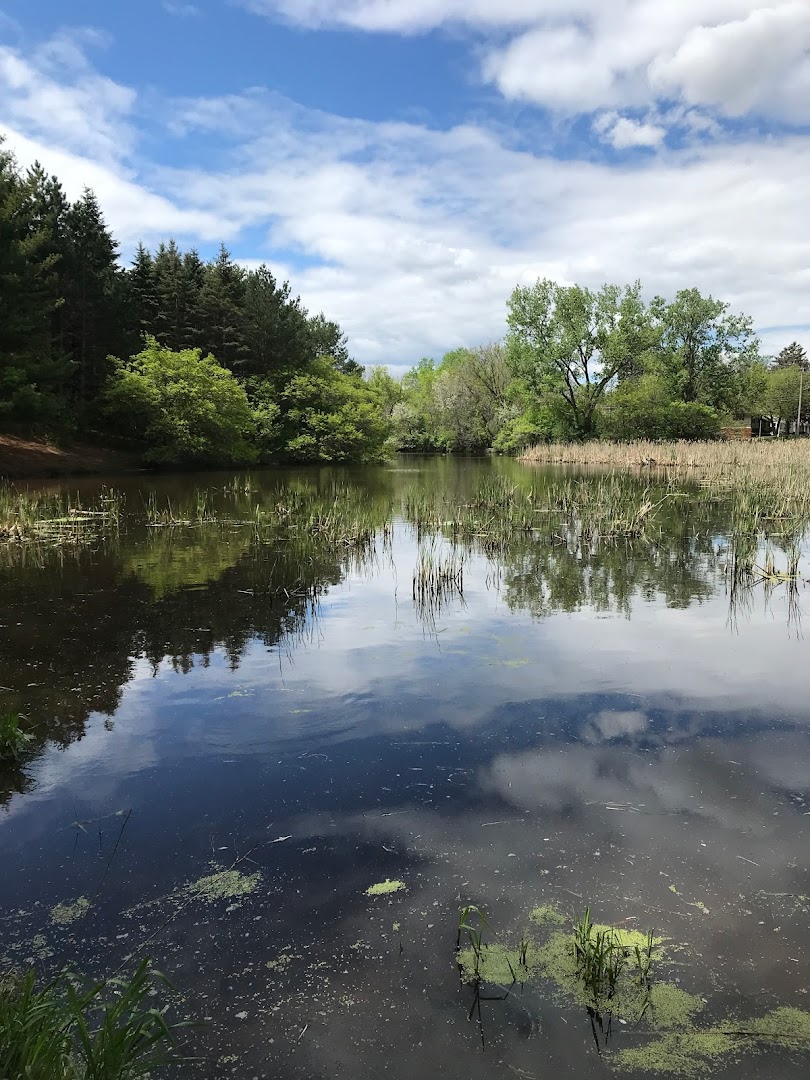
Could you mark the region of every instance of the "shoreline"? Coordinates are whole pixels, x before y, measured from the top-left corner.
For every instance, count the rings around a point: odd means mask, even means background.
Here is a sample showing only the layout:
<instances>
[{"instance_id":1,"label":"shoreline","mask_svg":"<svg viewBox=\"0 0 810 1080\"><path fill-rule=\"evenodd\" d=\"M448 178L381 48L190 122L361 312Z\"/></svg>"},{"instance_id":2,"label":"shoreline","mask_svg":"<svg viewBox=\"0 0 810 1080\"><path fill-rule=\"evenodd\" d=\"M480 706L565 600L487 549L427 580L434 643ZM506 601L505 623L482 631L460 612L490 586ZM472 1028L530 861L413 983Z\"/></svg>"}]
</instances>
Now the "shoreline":
<instances>
[{"instance_id":1,"label":"shoreline","mask_svg":"<svg viewBox=\"0 0 810 1080\"><path fill-rule=\"evenodd\" d=\"M0 433L0 481L75 477L111 474L136 474L144 472L137 455L96 445L79 443L68 446L60 446L44 438L26 437Z\"/></svg>"}]
</instances>

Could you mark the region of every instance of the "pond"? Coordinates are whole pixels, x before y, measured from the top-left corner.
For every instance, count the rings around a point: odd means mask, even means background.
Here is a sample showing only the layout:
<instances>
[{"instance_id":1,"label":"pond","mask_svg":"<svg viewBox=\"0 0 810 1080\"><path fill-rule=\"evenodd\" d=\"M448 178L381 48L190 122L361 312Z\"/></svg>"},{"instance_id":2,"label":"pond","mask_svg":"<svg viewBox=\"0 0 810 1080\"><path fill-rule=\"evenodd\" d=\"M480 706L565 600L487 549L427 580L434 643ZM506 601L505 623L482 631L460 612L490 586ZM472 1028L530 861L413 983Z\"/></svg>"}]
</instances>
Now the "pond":
<instances>
[{"instance_id":1,"label":"pond","mask_svg":"<svg viewBox=\"0 0 810 1080\"><path fill-rule=\"evenodd\" d=\"M659 1076L806 1078L810 1054L808 823L810 819L810 671L801 620L804 586L756 582L740 592L730 581L731 507L684 484L676 492L642 478L581 477L506 461L402 458L384 467L110 479L123 505L119 527L81 544L16 544L0 551L0 711L25 714L36 740L25 764L0 771L0 953L5 961L51 973L65 964L99 976L148 955L182 993L181 1014L203 1021L185 1040L200 1061L180 1071L198 1077L415 1078ZM587 907L594 922L657 939L650 991L629 952L623 979L632 993L589 1002L571 958L572 932ZM644 528L585 530L573 502L601 482L644 511ZM509 530L493 524L512 490L536 524ZM460 910L469 904L486 913L477 971L474 931L459 929ZM91 503L102 483L76 480L66 486ZM569 484L552 513L541 495ZM463 529L447 507L467 508Z\"/></svg>"}]
</instances>

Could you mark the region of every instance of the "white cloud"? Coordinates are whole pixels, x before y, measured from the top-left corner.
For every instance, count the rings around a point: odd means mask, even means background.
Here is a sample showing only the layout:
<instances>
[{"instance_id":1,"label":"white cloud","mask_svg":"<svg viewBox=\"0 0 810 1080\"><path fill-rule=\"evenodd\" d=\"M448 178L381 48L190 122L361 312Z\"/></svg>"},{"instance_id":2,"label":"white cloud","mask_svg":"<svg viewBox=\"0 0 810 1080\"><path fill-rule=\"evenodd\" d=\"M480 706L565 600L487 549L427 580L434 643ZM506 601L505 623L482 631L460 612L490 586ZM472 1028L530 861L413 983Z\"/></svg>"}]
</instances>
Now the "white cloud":
<instances>
[{"instance_id":1,"label":"white cloud","mask_svg":"<svg viewBox=\"0 0 810 1080\"><path fill-rule=\"evenodd\" d=\"M667 294L692 283L726 299L767 326L810 323L808 281L810 212L802 195L804 174L810 165L810 141L800 137L694 148L647 159L633 167L538 156L505 147L491 133L468 127L441 132L406 124L374 124L309 113L254 94L245 102L196 102L178 110L178 123L228 130L235 121L258 134L239 149L238 166L224 173L176 171L161 178L175 200L184 196L211 213L224 204L247 221L267 223L269 243L326 262L293 275L308 305L328 311L345 324L360 358L367 362L400 362L465 342L497 338L503 333L505 301L514 285L544 275L592 284L641 278L649 289ZM610 117L605 134L624 143L657 139L656 125L641 124L631 130Z\"/></svg>"},{"instance_id":2,"label":"white cloud","mask_svg":"<svg viewBox=\"0 0 810 1080\"><path fill-rule=\"evenodd\" d=\"M26 57L10 47L0 46L0 122L5 127L17 126L47 143L89 153L102 160L115 160L133 146L134 131L129 122L136 95L134 91L100 75L90 68L83 47L89 40L98 41L98 35L86 32L79 34L59 34Z\"/></svg>"},{"instance_id":3,"label":"white cloud","mask_svg":"<svg viewBox=\"0 0 810 1080\"><path fill-rule=\"evenodd\" d=\"M600 115L594 123L594 131L606 142L618 150L640 147L654 148L661 145L666 135L666 129L659 124L644 122L621 116L614 112L609 112Z\"/></svg>"},{"instance_id":4,"label":"white cloud","mask_svg":"<svg viewBox=\"0 0 810 1080\"><path fill-rule=\"evenodd\" d=\"M184 167L169 168L142 155L139 123L144 106L132 89L108 82L78 62L58 76L39 56L28 59L6 48L0 123L23 164L38 158L76 195L85 183L95 188L111 225L127 247L175 235L184 243L227 241L238 258L268 261L277 273L288 276L310 310L323 310L346 328L356 357L364 363L406 364L455 346L497 339L505 332L505 302L514 286L542 276L594 285L640 279L651 294L696 285L752 315L776 343L803 337L801 326L810 326L810 206L803 194L810 165L810 139L801 135L712 144L642 156L632 165L580 160L515 150L490 131L469 125L442 132L413 124L355 121L303 108L259 89L231 97L165 102L162 112L172 123L161 133L171 155L173 139L183 139ZM603 135L615 144L653 143L666 120L635 121L614 113L599 120ZM50 123L41 96L46 91L55 116L70 116L77 107L77 86L103 85L92 124ZM212 139L230 144L210 165Z\"/></svg>"},{"instance_id":5,"label":"white cloud","mask_svg":"<svg viewBox=\"0 0 810 1080\"><path fill-rule=\"evenodd\" d=\"M539 12L576 17L588 16L598 9L600 0L238 0L242 7L257 14L280 16L292 22L310 27L345 26L370 31L419 32L454 23L488 27L526 25L536 20Z\"/></svg>"},{"instance_id":6,"label":"white cloud","mask_svg":"<svg viewBox=\"0 0 810 1080\"><path fill-rule=\"evenodd\" d=\"M753 111L800 124L810 120L810 4L805 0L574 0L395 0L242 0L243 6L258 14L273 15L306 26L342 26L366 31L412 33L461 23L485 35L483 75L506 96L570 113L589 112L597 109L648 106L659 100L674 100L714 109L731 118ZM498 37L513 34L505 43Z\"/></svg>"},{"instance_id":7,"label":"white cloud","mask_svg":"<svg viewBox=\"0 0 810 1080\"><path fill-rule=\"evenodd\" d=\"M648 68L652 85L665 93L680 96L688 103L714 106L731 116L742 116L757 107L786 119L802 122L810 118L810 5L803 1L771 5L754 10L745 18L714 25L699 25L690 29L674 52L657 56Z\"/></svg>"}]
</instances>

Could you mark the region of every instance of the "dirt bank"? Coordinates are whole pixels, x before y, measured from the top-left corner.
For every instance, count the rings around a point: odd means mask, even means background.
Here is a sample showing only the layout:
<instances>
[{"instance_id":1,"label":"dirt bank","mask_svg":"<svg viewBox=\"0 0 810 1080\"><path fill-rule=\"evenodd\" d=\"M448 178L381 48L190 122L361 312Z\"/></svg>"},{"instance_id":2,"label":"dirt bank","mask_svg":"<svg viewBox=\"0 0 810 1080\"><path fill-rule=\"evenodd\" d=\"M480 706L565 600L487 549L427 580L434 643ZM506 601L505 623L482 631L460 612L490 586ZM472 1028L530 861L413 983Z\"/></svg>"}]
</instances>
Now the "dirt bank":
<instances>
[{"instance_id":1,"label":"dirt bank","mask_svg":"<svg viewBox=\"0 0 810 1080\"><path fill-rule=\"evenodd\" d=\"M135 455L88 445L74 444L69 447L61 447L44 440L0 434L0 478L13 479L83 475L133 473L140 470L139 461Z\"/></svg>"}]
</instances>

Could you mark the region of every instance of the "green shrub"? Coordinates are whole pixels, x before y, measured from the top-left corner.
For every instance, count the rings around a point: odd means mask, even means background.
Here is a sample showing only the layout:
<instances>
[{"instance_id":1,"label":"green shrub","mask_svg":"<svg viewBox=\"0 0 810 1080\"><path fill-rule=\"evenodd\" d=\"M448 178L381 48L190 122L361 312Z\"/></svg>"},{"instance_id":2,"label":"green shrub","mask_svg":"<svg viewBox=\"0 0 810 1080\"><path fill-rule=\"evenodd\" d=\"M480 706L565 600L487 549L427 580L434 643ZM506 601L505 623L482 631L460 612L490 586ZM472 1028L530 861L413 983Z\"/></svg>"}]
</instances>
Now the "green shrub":
<instances>
[{"instance_id":1,"label":"green shrub","mask_svg":"<svg viewBox=\"0 0 810 1080\"><path fill-rule=\"evenodd\" d=\"M255 442L255 418L243 386L210 355L203 357L200 350L190 349L177 352L164 348L153 338L146 338L146 347L127 364L116 361L116 370L105 390L102 407L108 419L120 433L127 434L143 444L145 462L158 465L240 465L252 463L258 457Z\"/></svg>"},{"instance_id":2,"label":"green shrub","mask_svg":"<svg viewBox=\"0 0 810 1080\"><path fill-rule=\"evenodd\" d=\"M718 438L720 434L720 418L715 410L705 404L672 400L663 380L655 376L647 375L624 383L605 399L599 419L599 434L606 438L621 440L647 439L654 440L702 440Z\"/></svg>"},{"instance_id":3,"label":"green shrub","mask_svg":"<svg viewBox=\"0 0 810 1080\"><path fill-rule=\"evenodd\" d=\"M310 362L303 371L293 377L279 393L279 413L273 416L273 432L275 445L268 447L273 456L281 460L304 462L368 462L384 460L390 455L391 422L383 413L374 392L362 378L338 371L329 357Z\"/></svg>"}]
</instances>

